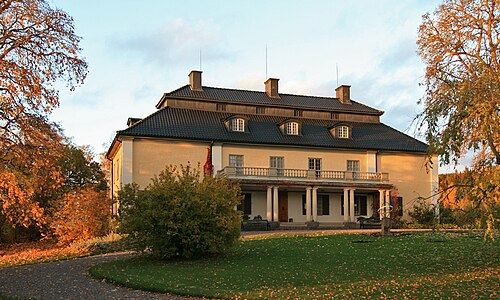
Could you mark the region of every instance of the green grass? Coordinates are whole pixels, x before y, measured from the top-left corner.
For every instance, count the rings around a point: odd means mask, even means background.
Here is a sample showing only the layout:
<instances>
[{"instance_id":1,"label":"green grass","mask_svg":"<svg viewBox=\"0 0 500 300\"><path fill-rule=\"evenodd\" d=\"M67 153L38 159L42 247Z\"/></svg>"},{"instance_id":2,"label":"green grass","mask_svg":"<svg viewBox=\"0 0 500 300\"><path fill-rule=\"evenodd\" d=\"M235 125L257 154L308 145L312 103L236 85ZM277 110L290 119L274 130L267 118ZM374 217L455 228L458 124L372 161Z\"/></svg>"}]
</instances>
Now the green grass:
<instances>
[{"instance_id":1,"label":"green grass","mask_svg":"<svg viewBox=\"0 0 500 300\"><path fill-rule=\"evenodd\" d=\"M228 298L371 298L390 297L405 298L440 298L499 297L500 285L499 267L500 263L500 243L496 241L483 241L482 236L472 236L466 233L428 233L407 234L391 237L383 237L364 235L293 235L251 239L243 239L237 251L224 257L194 260L159 261L145 257L113 262L94 267L89 271L94 277L138 289L182 295Z\"/></svg>"}]
</instances>

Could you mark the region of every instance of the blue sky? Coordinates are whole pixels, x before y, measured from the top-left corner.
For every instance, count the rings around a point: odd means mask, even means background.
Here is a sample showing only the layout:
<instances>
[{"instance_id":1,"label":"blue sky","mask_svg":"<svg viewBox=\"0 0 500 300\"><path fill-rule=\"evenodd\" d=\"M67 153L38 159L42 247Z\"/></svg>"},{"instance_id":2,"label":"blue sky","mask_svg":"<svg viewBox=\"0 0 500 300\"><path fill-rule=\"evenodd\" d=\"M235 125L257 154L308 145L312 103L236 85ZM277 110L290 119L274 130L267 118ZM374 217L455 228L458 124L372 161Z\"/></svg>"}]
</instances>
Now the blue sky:
<instances>
[{"instance_id":1,"label":"blue sky","mask_svg":"<svg viewBox=\"0 0 500 300\"><path fill-rule=\"evenodd\" d=\"M200 48L202 55L203 85L264 91L266 76L265 51L267 44L268 58L268 77L280 78L280 92L313 95L334 96L337 83L336 64L339 70L339 84L351 84L351 97L355 100L384 111L383 122L410 135L421 139L409 124L421 108L416 104L425 91L419 84L423 79L425 67L416 53L417 30L423 14L433 11L441 1L397 1L366 0L348 1L115 1L86 1L54 0L52 4L66 11L74 18L77 34L82 37L83 55L89 63L89 73L84 85L71 92L64 88L60 91L61 105L50 117L62 125L67 135L74 137L74 143L91 145L96 153L103 152L117 130L125 128L127 117L144 117L155 111L155 105L163 93L187 84L189 71L200 68Z\"/></svg>"}]
</instances>

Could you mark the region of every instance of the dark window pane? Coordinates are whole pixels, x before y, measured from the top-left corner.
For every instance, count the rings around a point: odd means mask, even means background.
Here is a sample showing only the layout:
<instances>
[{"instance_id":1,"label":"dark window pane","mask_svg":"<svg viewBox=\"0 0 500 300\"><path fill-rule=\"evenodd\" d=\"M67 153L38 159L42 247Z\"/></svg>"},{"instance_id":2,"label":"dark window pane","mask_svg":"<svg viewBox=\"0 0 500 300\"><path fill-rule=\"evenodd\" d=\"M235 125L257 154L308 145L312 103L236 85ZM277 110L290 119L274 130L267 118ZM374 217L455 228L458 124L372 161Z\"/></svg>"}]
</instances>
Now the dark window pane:
<instances>
[{"instance_id":1,"label":"dark window pane","mask_svg":"<svg viewBox=\"0 0 500 300\"><path fill-rule=\"evenodd\" d=\"M367 215L367 197L365 196L361 196L360 199L360 215Z\"/></svg>"},{"instance_id":2,"label":"dark window pane","mask_svg":"<svg viewBox=\"0 0 500 300\"><path fill-rule=\"evenodd\" d=\"M304 193L302 196L302 215L306 215L306 196Z\"/></svg>"},{"instance_id":3,"label":"dark window pane","mask_svg":"<svg viewBox=\"0 0 500 300\"><path fill-rule=\"evenodd\" d=\"M321 196L322 208L322 215L328 215L330 214L329 205L329 195L323 195Z\"/></svg>"},{"instance_id":4,"label":"dark window pane","mask_svg":"<svg viewBox=\"0 0 500 300\"><path fill-rule=\"evenodd\" d=\"M252 214L251 205L251 194L247 193L246 194L242 194L244 195L243 206L243 213L248 215Z\"/></svg>"}]
</instances>

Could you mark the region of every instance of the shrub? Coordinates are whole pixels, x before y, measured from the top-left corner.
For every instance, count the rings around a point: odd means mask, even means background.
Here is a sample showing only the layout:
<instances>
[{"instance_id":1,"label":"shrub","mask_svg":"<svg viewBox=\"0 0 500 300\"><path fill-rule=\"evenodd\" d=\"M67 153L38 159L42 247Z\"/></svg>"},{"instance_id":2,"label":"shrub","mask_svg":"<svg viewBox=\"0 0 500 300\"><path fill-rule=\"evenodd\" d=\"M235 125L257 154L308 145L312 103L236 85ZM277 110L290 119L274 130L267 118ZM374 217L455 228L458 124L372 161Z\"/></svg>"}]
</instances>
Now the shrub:
<instances>
[{"instance_id":1,"label":"shrub","mask_svg":"<svg viewBox=\"0 0 500 300\"><path fill-rule=\"evenodd\" d=\"M434 225L436 220L436 216L434 208L428 203L423 199L418 199L414 205L413 207L413 211L408 212L410 216L413 220L419 224L425 225L432 226Z\"/></svg>"},{"instance_id":2,"label":"shrub","mask_svg":"<svg viewBox=\"0 0 500 300\"><path fill-rule=\"evenodd\" d=\"M108 224L110 216L110 201L105 191L97 191L90 185L85 188L77 189L74 192L66 193L60 204L62 206L55 213L53 222L51 224L58 241L61 244L68 244L75 241L91 239L105 234L108 228Z\"/></svg>"},{"instance_id":3,"label":"shrub","mask_svg":"<svg viewBox=\"0 0 500 300\"><path fill-rule=\"evenodd\" d=\"M216 180L210 177L200 180L199 170L181 166L180 170L170 166L153 179L151 184L141 191L137 185L126 185L119 195L123 230L134 238L141 250L148 249L154 255L160 258L181 257L189 258L222 253L226 252L234 246L239 238L241 217L235 207L241 200L241 192L239 186L233 181L226 179Z\"/></svg>"}]
</instances>

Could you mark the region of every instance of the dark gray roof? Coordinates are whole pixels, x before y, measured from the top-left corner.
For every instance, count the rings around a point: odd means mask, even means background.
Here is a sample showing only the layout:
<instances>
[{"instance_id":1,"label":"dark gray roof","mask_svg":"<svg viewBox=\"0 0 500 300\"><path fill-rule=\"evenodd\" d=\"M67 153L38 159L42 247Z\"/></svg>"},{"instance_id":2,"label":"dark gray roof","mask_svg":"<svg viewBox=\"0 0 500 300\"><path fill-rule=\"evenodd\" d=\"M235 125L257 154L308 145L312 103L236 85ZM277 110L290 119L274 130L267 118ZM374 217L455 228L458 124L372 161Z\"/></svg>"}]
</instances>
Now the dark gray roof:
<instances>
[{"instance_id":1,"label":"dark gray roof","mask_svg":"<svg viewBox=\"0 0 500 300\"><path fill-rule=\"evenodd\" d=\"M281 98L269 98L265 92L221 88L209 87L203 86L203 91L192 91L189 84L164 95L167 98L178 98L201 99L224 102L232 102L245 104L303 108L334 111L337 112L352 112L369 114L374 115L380 115L384 112L351 100L351 104L342 104L337 98L313 96L296 95L290 94L279 94ZM157 104L157 108L160 108L164 98Z\"/></svg>"},{"instance_id":2,"label":"dark gray roof","mask_svg":"<svg viewBox=\"0 0 500 300\"><path fill-rule=\"evenodd\" d=\"M286 120L286 117L262 115L242 115L248 118L248 133L228 132L223 121L235 114L223 112L205 111L165 107L150 115L128 128L117 133L120 136L152 137L239 143L264 144L337 148L406 151L417 152L423 152L427 151L427 145L386 125L379 123L365 123L341 122L352 127L352 139L343 139L333 137L328 129L336 125L335 121L307 119L302 119L302 136L291 136L283 135L279 129L278 124Z\"/></svg>"}]
</instances>

